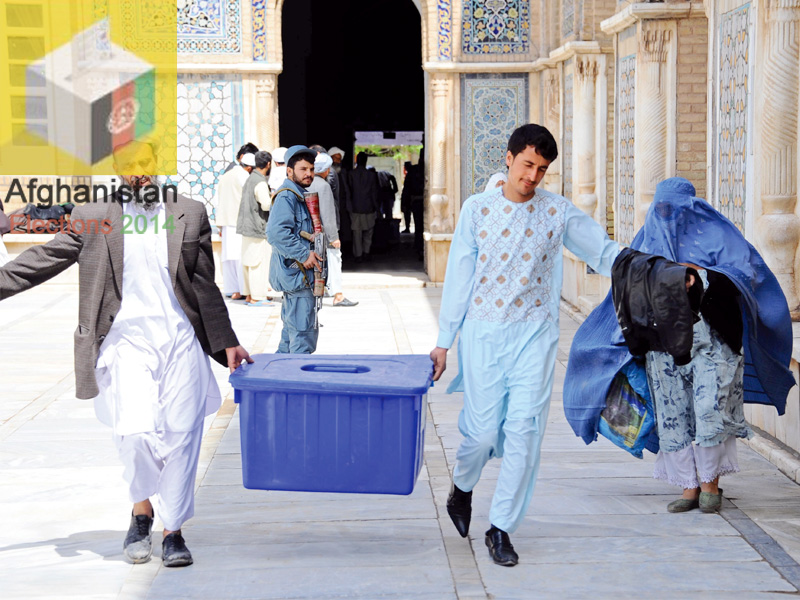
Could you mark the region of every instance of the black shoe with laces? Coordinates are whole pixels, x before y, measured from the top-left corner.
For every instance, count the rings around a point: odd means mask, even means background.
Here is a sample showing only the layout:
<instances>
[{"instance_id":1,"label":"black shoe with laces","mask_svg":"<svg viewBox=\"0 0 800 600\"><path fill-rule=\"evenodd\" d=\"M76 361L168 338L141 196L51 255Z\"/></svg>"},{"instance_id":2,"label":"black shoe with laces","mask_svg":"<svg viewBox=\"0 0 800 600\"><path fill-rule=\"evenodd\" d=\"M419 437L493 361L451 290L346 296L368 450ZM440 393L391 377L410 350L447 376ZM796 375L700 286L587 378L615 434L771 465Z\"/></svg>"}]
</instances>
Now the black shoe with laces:
<instances>
[{"instance_id":1,"label":"black shoe with laces","mask_svg":"<svg viewBox=\"0 0 800 600\"><path fill-rule=\"evenodd\" d=\"M485 541L491 557L496 564L503 566L515 566L518 562L519 558L510 541L508 533L492 525L490 529L486 532Z\"/></svg>"},{"instance_id":2,"label":"black shoe with laces","mask_svg":"<svg viewBox=\"0 0 800 600\"><path fill-rule=\"evenodd\" d=\"M180 532L171 533L164 537L162 544L162 559L164 567L181 567L193 564L192 556Z\"/></svg>"},{"instance_id":3,"label":"black shoe with laces","mask_svg":"<svg viewBox=\"0 0 800 600\"><path fill-rule=\"evenodd\" d=\"M471 519L471 508L472 492L465 492L461 490L454 484L447 501L447 511L450 517L461 537L467 537Z\"/></svg>"},{"instance_id":4,"label":"black shoe with laces","mask_svg":"<svg viewBox=\"0 0 800 600\"><path fill-rule=\"evenodd\" d=\"M123 552L126 558L131 562L135 564L143 563L150 560L152 553L152 537L153 517L146 515L132 515L130 526L123 544Z\"/></svg>"}]
</instances>

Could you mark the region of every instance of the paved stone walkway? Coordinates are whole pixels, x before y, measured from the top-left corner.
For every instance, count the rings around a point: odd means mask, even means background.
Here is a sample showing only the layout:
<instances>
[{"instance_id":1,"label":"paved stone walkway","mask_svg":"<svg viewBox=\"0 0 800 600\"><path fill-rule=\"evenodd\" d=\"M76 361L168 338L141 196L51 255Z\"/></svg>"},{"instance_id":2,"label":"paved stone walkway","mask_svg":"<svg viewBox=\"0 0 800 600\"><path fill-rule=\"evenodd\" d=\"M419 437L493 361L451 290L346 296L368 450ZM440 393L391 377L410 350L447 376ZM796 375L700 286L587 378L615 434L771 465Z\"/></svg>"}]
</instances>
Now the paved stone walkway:
<instances>
[{"instance_id":1,"label":"paved stone walkway","mask_svg":"<svg viewBox=\"0 0 800 600\"><path fill-rule=\"evenodd\" d=\"M562 414L561 393L569 345L577 323L563 312L561 348L539 482L528 518L513 539L522 561L513 570L492 565L482 539L500 461L490 462L476 491L472 537L460 539L444 510L459 435L456 424L461 396L443 394L448 381L456 374L455 355L444 379L430 393L424 469L411 496L310 494L245 490L242 486L238 418L224 368L214 368L227 399L221 411L209 420L198 477L195 518L183 529L196 563L187 569L163 569L158 559L135 567L122 562L121 545L129 519L126 492L109 431L95 420L91 403L74 399L71 334L76 325L77 292L70 284L49 284L0 303L0 380L3 384L0 417L0 599L259 599L320 598L399 599L670 598L783 598L797 593L800 577L800 489L767 461L740 444L741 474L724 479L726 501L722 515L668 514L664 508L676 490L651 478L652 456L640 462L602 440L587 447L573 435ZM415 277L406 277L397 288L390 278L360 273L344 276L349 297L362 303L353 309L324 308L319 354L374 354L427 353L434 342L441 289L419 287ZM230 302L231 318L243 344L253 353L275 349L280 330L279 309L251 308Z\"/></svg>"}]
</instances>

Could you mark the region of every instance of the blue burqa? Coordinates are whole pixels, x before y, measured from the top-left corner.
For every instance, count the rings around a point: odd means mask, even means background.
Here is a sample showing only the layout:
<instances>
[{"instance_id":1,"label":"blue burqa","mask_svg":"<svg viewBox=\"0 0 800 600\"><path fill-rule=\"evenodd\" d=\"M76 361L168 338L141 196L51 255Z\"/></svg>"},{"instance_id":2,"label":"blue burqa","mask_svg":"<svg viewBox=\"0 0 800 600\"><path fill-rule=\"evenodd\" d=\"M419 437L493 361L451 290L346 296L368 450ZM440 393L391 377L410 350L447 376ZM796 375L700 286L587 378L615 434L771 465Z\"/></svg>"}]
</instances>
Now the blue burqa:
<instances>
[{"instance_id":1,"label":"blue burqa","mask_svg":"<svg viewBox=\"0 0 800 600\"><path fill-rule=\"evenodd\" d=\"M741 294L740 302L744 327L743 346L745 360L744 387L744 402L774 405L780 415L784 413L787 394L795 382L789 367L792 350L792 326L787 302L778 282L759 254L734 225L704 200L696 197L693 185L684 178L670 178L658 184L643 227L634 238L631 248L682 263L690 263L724 274L735 284ZM610 292L576 332L570 352L563 398L566 417L575 433L588 444L596 439L601 411L605 408L608 390L615 375L633 359L626 346L616 316ZM657 452L655 429L646 448Z\"/></svg>"}]
</instances>

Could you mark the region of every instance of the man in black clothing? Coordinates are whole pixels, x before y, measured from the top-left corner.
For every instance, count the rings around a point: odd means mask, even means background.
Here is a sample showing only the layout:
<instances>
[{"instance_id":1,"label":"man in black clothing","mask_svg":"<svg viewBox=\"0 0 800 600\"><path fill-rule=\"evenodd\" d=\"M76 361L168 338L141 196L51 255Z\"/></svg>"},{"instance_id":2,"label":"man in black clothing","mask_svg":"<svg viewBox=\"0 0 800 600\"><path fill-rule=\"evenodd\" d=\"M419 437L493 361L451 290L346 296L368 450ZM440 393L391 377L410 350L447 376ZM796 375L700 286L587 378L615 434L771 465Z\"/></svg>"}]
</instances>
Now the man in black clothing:
<instances>
[{"instance_id":1,"label":"man in black clothing","mask_svg":"<svg viewBox=\"0 0 800 600\"><path fill-rule=\"evenodd\" d=\"M378 192L379 188L377 172L367 168L368 156L362 152L356 156L356 168L349 174L350 188L350 194L347 200L347 208L351 218L351 227L353 234L353 254L357 263L369 258L373 233L378 207Z\"/></svg>"}]
</instances>

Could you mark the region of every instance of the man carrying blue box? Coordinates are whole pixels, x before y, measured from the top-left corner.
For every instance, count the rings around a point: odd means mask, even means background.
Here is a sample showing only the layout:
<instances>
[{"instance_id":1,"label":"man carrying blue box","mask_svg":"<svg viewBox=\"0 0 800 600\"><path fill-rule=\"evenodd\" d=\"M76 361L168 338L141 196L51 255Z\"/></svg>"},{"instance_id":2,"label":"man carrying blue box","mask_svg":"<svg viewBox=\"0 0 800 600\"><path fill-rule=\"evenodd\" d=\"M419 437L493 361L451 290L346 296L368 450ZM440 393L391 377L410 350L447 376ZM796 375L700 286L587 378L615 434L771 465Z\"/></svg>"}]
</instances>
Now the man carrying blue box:
<instances>
[{"instance_id":1,"label":"man carrying blue box","mask_svg":"<svg viewBox=\"0 0 800 600\"><path fill-rule=\"evenodd\" d=\"M322 258L316 254L302 234L314 235L313 221L305 203L304 193L314 180L314 164L316 153L305 146L297 145L286 150L287 179L281 184L274 198L266 231L269 242L273 248L269 277L272 288L283 293L283 301L281 315L283 326L278 353L312 354L316 349L318 330L315 326L316 301L313 294L314 272Z\"/></svg>"},{"instance_id":2,"label":"man carrying blue box","mask_svg":"<svg viewBox=\"0 0 800 600\"><path fill-rule=\"evenodd\" d=\"M464 407L459 418L459 429L465 437L457 453L451 493L447 503L448 512L462 538L468 535L471 516L471 497L486 462L493 457L504 457L490 511L490 527L484 538L494 563L513 567L519 561L508 536L520 526L532 498L540 461L540 450L549 411L559 333L559 308L562 280L562 250L564 246L597 271L607 277L620 250L599 224L564 197L537 188L552 161L558 157L557 144L548 130L532 123L517 129L510 138L506 158L509 178L504 185L473 196L464 203L451 246L440 313L437 347L431 352L436 381L445 369L447 352L460 330L458 351L460 372L447 391L464 391Z\"/></svg>"},{"instance_id":3,"label":"man carrying blue box","mask_svg":"<svg viewBox=\"0 0 800 600\"><path fill-rule=\"evenodd\" d=\"M152 554L152 530L156 512L163 523L162 562L167 567L189 566L193 561L180 529L194 513L194 487L205 418L220 408L221 394L209 364L209 355L233 371L244 361L253 362L234 334L222 295L215 284L210 224L203 204L177 194L167 196L163 203L148 197L147 188L156 184L156 156L152 145L136 141L114 149L114 164L130 195L118 193L105 202L81 205L72 212L72 222L86 222L82 232L59 233L45 245L30 248L0 269L0 296L3 300L49 280L77 262L79 266L79 322L74 338L76 397L93 400L99 421L111 427L133 504L130 526L123 544L123 555L132 563L148 562ZM109 231L87 225L106 220L110 223Z\"/></svg>"}]
</instances>

